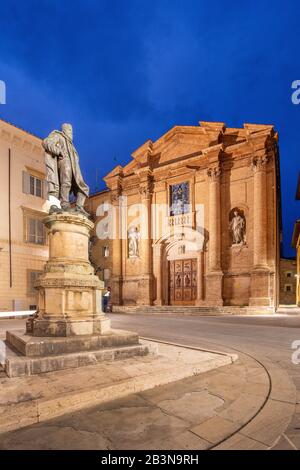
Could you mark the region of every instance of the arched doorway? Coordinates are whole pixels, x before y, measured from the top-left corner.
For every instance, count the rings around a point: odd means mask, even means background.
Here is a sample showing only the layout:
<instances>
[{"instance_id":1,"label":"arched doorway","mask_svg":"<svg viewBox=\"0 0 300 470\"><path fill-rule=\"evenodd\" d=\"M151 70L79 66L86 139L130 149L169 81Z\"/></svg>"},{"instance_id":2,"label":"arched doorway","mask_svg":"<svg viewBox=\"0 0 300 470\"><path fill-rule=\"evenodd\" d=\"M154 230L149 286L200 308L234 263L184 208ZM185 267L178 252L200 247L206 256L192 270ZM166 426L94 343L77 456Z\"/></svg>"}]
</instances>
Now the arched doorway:
<instances>
[{"instance_id":1,"label":"arched doorway","mask_svg":"<svg viewBox=\"0 0 300 470\"><path fill-rule=\"evenodd\" d=\"M203 298L204 252L203 253L204 238L202 234L193 230L185 230L185 234L178 234L159 239L154 245L154 274L156 281L156 300L153 302L157 305L201 305Z\"/></svg>"}]
</instances>

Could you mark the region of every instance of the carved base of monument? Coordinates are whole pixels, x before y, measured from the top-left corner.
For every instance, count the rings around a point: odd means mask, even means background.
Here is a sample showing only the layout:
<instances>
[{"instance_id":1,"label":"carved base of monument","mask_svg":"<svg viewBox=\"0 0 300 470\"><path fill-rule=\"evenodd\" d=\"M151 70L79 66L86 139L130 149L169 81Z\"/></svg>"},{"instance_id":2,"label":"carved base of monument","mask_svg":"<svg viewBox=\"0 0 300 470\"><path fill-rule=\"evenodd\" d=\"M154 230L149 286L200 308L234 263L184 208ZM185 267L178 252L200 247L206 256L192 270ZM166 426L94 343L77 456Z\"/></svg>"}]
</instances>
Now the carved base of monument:
<instances>
[{"instance_id":1,"label":"carved base of monument","mask_svg":"<svg viewBox=\"0 0 300 470\"><path fill-rule=\"evenodd\" d=\"M110 322L102 310L102 293L104 289L104 283L96 276L88 258L88 247L90 231L93 227L93 223L83 215L66 212L59 214L53 214L46 217L44 222L49 231L49 260L45 266L44 272L35 284L38 290L38 310L35 316L26 322L26 332L15 333L7 332L6 342L8 347L5 364L6 370L9 376L28 375L97 363L102 360L112 360L122 357L129 357L148 353L148 349L139 343L138 334L111 329Z\"/></svg>"},{"instance_id":2,"label":"carved base of monument","mask_svg":"<svg viewBox=\"0 0 300 470\"><path fill-rule=\"evenodd\" d=\"M99 315L97 319L90 319L76 320L68 319L64 320L58 319L56 321L53 317L50 319L36 319L28 320L26 327L26 333L39 337L65 337L77 335L84 335L103 334L110 331L110 320Z\"/></svg>"},{"instance_id":3,"label":"carved base of monument","mask_svg":"<svg viewBox=\"0 0 300 470\"><path fill-rule=\"evenodd\" d=\"M27 323L27 333L37 336L68 336L107 333L110 329L110 323L102 311L102 292L105 284L94 275L94 271L88 259L88 253L89 233L93 226L92 222L82 215L67 213L50 215L43 220L49 231L49 240L50 258L45 267L45 271L36 284L38 291L38 311L36 317Z\"/></svg>"}]
</instances>

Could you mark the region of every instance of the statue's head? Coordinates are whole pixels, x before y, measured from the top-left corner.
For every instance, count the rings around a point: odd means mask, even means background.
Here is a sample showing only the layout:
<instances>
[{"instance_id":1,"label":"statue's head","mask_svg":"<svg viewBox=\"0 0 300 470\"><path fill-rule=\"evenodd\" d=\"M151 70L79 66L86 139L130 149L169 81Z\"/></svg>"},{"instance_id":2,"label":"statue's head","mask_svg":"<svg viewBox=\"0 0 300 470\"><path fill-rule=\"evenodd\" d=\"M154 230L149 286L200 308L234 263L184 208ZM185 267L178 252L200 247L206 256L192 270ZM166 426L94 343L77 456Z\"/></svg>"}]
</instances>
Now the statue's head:
<instances>
[{"instance_id":1,"label":"statue's head","mask_svg":"<svg viewBox=\"0 0 300 470\"><path fill-rule=\"evenodd\" d=\"M62 123L62 132L71 140L73 140L73 130L72 125L68 123L64 123L63 125Z\"/></svg>"}]
</instances>

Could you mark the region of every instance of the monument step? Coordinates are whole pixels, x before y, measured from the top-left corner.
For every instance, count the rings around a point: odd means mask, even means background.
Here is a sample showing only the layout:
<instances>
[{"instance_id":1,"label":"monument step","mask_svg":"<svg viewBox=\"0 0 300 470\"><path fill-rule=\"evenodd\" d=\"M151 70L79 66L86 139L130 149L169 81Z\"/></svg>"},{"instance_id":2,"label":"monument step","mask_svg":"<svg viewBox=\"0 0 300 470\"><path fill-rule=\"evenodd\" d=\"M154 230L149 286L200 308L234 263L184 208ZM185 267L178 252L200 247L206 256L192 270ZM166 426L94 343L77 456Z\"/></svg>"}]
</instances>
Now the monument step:
<instances>
[{"instance_id":1,"label":"monument step","mask_svg":"<svg viewBox=\"0 0 300 470\"><path fill-rule=\"evenodd\" d=\"M111 348L106 348L97 350L85 351L37 357L32 357L22 356L6 345L5 355L0 356L0 362L8 377L13 377L28 376L67 369L72 369L90 365L95 365L102 362L111 362L117 360L126 359L138 356L144 356L150 353L150 346L143 344L136 344L138 345L122 346Z\"/></svg>"},{"instance_id":2,"label":"monument step","mask_svg":"<svg viewBox=\"0 0 300 470\"><path fill-rule=\"evenodd\" d=\"M6 340L8 345L23 355L29 357L37 357L69 353L97 350L114 347L133 346L139 344L139 337L137 333L121 330L113 330L101 335L80 335L64 337L38 337L27 334L22 330L18 331L14 330L13 332L9 331L6 332Z\"/></svg>"}]
</instances>

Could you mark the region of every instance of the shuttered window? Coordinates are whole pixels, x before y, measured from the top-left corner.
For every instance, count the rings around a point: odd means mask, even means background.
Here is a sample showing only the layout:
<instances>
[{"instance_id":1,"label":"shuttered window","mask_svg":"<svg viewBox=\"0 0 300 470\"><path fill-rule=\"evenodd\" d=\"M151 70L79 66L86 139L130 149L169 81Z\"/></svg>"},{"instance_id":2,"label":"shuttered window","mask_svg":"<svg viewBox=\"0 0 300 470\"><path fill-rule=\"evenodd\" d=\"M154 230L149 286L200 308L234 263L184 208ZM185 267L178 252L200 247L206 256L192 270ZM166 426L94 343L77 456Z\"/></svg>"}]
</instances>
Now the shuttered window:
<instances>
[{"instance_id":1,"label":"shuttered window","mask_svg":"<svg viewBox=\"0 0 300 470\"><path fill-rule=\"evenodd\" d=\"M30 243L42 245L45 244L46 240L45 228L44 225L40 219L29 216L28 215L27 224L27 242Z\"/></svg>"},{"instance_id":2,"label":"shuttered window","mask_svg":"<svg viewBox=\"0 0 300 470\"><path fill-rule=\"evenodd\" d=\"M46 198L47 189L46 188L46 182L40 178L37 177L32 175L25 171L23 171L23 193L28 194L30 194L37 197Z\"/></svg>"},{"instance_id":3,"label":"shuttered window","mask_svg":"<svg viewBox=\"0 0 300 470\"><path fill-rule=\"evenodd\" d=\"M27 290L29 294L34 294L37 292L35 287L34 287L36 279L44 272L42 271L38 271L28 270L27 273L28 283L27 288L28 286Z\"/></svg>"}]
</instances>

